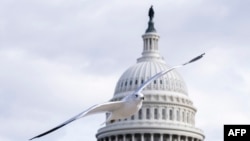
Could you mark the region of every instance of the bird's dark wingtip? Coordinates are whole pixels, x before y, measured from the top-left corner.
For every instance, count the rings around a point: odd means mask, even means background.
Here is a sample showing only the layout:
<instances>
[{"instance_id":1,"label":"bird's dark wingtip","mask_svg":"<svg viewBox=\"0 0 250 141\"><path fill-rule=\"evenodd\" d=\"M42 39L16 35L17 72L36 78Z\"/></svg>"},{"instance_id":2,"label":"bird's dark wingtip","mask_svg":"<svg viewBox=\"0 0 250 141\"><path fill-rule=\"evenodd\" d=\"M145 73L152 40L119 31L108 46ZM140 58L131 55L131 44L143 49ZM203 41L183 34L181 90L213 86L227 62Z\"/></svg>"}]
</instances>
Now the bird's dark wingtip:
<instances>
[{"instance_id":1,"label":"bird's dark wingtip","mask_svg":"<svg viewBox=\"0 0 250 141\"><path fill-rule=\"evenodd\" d=\"M36 138L37 137L34 137L30 139L28 140L32 140Z\"/></svg>"}]
</instances>

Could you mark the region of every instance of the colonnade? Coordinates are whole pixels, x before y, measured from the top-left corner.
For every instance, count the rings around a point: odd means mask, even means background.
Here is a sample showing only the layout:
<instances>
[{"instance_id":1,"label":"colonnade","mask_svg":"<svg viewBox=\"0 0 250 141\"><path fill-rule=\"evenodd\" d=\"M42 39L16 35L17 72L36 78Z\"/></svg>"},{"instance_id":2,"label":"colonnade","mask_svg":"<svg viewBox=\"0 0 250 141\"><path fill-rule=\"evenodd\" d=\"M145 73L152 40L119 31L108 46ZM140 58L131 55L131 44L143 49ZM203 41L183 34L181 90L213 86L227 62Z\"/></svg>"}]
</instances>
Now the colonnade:
<instances>
[{"instance_id":1,"label":"colonnade","mask_svg":"<svg viewBox=\"0 0 250 141\"><path fill-rule=\"evenodd\" d=\"M158 49L158 37L154 37L156 38L145 38L144 41L144 51L157 51Z\"/></svg>"},{"instance_id":2,"label":"colonnade","mask_svg":"<svg viewBox=\"0 0 250 141\"><path fill-rule=\"evenodd\" d=\"M172 121L176 121L186 123L193 125L195 124L195 111L188 109L183 109L183 107L177 107L157 106L157 107L150 105L146 105L145 103L145 106L140 109L139 112L127 119L123 119L126 120L161 120ZM123 120L119 120L117 121L121 121ZM108 115L107 116L108 118Z\"/></svg>"},{"instance_id":3,"label":"colonnade","mask_svg":"<svg viewBox=\"0 0 250 141\"><path fill-rule=\"evenodd\" d=\"M188 136L173 134L162 134L156 133L158 134L150 133L134 133L136 134L132 134L114 135L101 138L98 139L98 141L202 141L202 140L197 138Z\"/></svg>"}]
</instances>

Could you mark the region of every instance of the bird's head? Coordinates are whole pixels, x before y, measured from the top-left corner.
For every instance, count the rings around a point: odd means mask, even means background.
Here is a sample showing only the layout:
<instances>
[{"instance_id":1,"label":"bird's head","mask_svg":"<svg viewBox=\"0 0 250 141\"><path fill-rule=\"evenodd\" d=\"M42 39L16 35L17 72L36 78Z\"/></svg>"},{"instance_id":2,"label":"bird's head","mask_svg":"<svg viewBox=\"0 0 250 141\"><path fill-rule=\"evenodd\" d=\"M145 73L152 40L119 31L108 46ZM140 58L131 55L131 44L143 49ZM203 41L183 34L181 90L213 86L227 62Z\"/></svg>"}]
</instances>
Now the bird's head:
<instances>
[{"instance_id":1,"label":"bird's head","mask_svg":"<svg viewBox=\"0 0 250 141\"><path fill-rule=\"evenodd\" d=\"M130 95L128 95L122 99L124 100L122 101L140 101L144 100L144 95L141 93L134 93Z\"/></svg>"},{"instance_id":2,"label":"bird's head","mask_svg":"<svg viewBox=\"0 0 250 141\"><path fill-rule=\"evenodd\" d=\"M139 100L144 100L144 95L141 93L135 93L132 95L134 99Z\"/></svg>"}]
</instances>

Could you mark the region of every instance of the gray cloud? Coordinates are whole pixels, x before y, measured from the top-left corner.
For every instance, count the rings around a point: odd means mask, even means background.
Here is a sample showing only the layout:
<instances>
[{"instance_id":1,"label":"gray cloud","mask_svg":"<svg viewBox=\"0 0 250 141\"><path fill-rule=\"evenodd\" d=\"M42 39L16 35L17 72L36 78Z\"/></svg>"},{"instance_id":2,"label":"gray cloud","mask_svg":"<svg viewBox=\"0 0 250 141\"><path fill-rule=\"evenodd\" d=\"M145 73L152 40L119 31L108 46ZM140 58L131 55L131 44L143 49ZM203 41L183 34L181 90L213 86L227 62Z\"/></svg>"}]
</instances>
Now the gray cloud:
<instances>
[{"instance_id":1,"label":"gray cloud","mask_svg":"<svg viewBox=\"0 0 250 141\"><path fill-rule=\"evenodd\" d=\"M194 56L205 51L207 53L203 60L179 70L186 82L189 90L189 95L198 109L196 120L196 125L205 131L206 140L222 140L223 124L228 123L234 124L241 123L249 123L250 115L248 102L250 89L248 87L250 83L248 58L249 54L249 38L250 28L248 1L199 0L187 1L176 0L162 1L118 1L114 0L104 1L89 1L85 0L71 1L59 1L55 0L35 1L22 0L18 1L0 0L0 108L1 112L0 120L1 128L0 140L7 141L26 140L35 135L54 126L95 103L109 100L112 96L116 82L123 71L135 63L142 50L142 41L141 36L145 31L148 19L147 10L153 3L155 11L155 26L161 37L160 42L160 50L169 65L173 65L181 63ZM40 140L95 140L95 134L103 120L103 115L98 115L96 119L86 118Z\"/></svg>"}]
</instances>

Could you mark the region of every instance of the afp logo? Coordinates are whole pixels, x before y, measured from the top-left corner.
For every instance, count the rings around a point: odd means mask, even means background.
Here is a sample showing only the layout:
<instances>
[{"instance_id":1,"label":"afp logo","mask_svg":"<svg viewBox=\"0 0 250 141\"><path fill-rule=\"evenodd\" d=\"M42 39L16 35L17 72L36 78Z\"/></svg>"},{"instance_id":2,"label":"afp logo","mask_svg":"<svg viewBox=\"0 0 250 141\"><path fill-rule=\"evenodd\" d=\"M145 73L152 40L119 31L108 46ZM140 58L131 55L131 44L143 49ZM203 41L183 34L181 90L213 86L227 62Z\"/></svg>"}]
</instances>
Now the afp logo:
<instances>
[{"instance_id":1,"label":"afp logo","mask_svg":"<svg viewBox=\"0 0 250 141\"><path fill-rule=\"evenodd\" d=\"M237 141L235 140L240 141L250 141L250 125L224 125L224 141L229 141L230 139L230 141L234 140Z\"/></svg>"}]
</instances>

